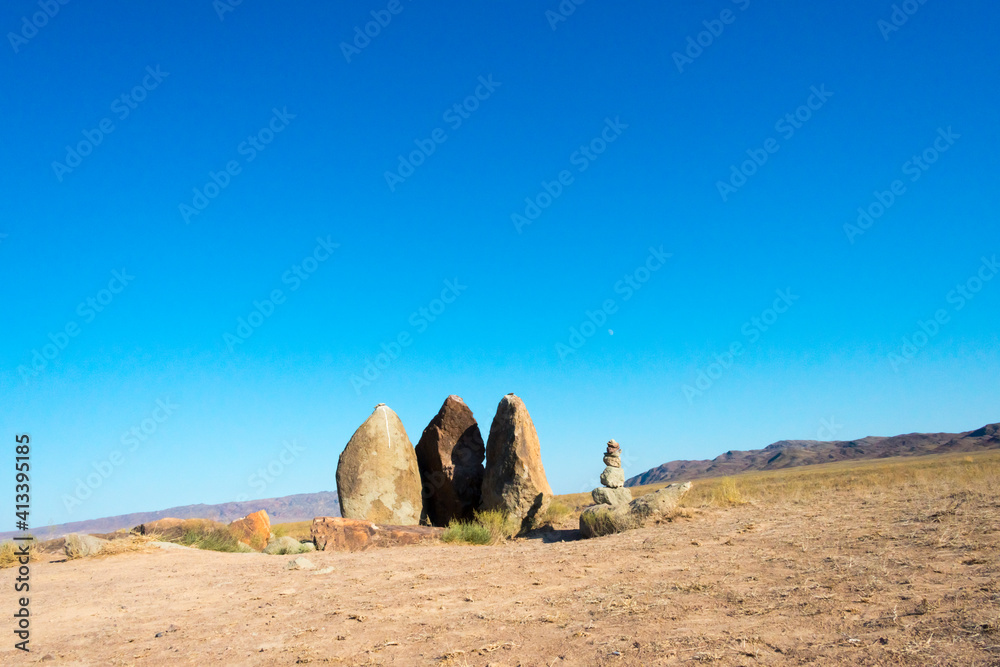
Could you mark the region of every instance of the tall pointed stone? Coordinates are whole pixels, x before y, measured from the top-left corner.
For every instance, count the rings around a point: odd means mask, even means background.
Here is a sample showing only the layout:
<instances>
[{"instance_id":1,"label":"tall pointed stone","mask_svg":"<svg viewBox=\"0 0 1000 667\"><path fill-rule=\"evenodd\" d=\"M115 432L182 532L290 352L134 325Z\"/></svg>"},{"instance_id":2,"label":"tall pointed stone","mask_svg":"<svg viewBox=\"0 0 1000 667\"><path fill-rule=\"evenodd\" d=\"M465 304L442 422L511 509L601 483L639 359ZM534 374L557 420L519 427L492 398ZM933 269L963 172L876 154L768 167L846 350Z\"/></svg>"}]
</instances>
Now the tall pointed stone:
<instances>
[{"instance_id":1,"label":"tall pointed stone","mask_svg":"<svg viewBox=\"0 0 1000 667\"><path fill-rule=\"evenodd\" d=\"M342 516L349 519L367 520L380 524L403 525L418 525L422 514L421 486L416 456L402 423L394 411L384 404L379 404L368 419L357 429L340 456L336 475L337 487Z\"/></svg>"},{"instance_id":2,"label":"tall pointed stone","mask_svg":"<svg viewBox=\"0 0 1000 667\"><path fill-rule=\"evenodd\" d=\"M546 510L554 494L547 481L540 454L540 444L531 418L522 400L514 394L508 394L501 401L491 426L486 449L486 463L482 491L482 507L487 510L498 509L521 520L523 529L530 527L532 519Z\"/></svg>"},{"instance_id":3,"label":"tall pointed stone","mask_svg":"<svg viewBox=\"0 0 1000 667\"><path fill-rule=\"evenodd\" d=\"M449 395L440 410L424 430L415 450L422 482L425 512L434 526L447 526L452 519L472 520L474 511L479 508L484 468L485 446L477 423L471 410L459 396Z\"/></svg>"}]
</instances>

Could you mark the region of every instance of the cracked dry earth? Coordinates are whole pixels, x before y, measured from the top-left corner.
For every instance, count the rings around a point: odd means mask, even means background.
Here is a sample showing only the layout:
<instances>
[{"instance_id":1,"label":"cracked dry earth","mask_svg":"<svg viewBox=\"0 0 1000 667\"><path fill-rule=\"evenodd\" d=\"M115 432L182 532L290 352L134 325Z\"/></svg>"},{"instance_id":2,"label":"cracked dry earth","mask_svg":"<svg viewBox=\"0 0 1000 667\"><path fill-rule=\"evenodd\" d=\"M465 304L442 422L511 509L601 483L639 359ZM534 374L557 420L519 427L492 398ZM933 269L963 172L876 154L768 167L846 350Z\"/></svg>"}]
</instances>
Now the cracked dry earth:
<instances>
[{"instance_id":1,"label":"cracked dry earth","mask_svg":"<svg viewBox=\"0 0 1000 667\"><path fill-rule=\"evenodd\" d=\"M283 569L291 557L170 549L67 562L41 562L32 567L32 654L0 648L0 663L70 665L652 665L686 663L730 665L848 664L853 665L1000 665L1000 577L997 558L1000 505L994 497L965 493L925 497L916 491L866 496L832 492L800 504L689 510L690 516L628 533L587 541L519 540L495 547L438 545L401 547L369 552L308 554L318 568L334 567L329 575ZM547 538L572 537L572 531L556 531Z\"/></svg>"}]
</instances>

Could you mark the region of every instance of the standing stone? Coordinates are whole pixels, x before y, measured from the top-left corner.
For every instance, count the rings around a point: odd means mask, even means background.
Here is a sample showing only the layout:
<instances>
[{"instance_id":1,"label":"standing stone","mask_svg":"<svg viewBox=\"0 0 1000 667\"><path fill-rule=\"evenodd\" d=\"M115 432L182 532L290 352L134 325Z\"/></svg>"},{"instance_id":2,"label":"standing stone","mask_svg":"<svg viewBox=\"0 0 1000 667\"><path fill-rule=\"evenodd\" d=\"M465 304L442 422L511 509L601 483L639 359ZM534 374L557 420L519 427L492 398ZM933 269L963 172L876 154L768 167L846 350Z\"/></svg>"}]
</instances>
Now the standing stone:
<instances>
[{"instance_id":1,"label":"standing stone","mask_svg":"<svg viewBox=\"0 0 1000 667\"><path fill-rule=\"evenodd\" d=\"M482 507L486 510L502 510L509 516L521 520L523 529L529 528L534 518L546 510L554 495L547 481L540 454L540 444L531 418L522 400L514 394L508 394L501 400L491 426L486 449L486 462L482 490Z\"/></svg>"},{"instance_id":2,"label":"standing stone","mask_svg":"<svg viewBox=\"0 0 1000 667\"><path fill-rule=\"evenodd\" d=\"M421 485L416 456L402 423L394 411L380 403L369 417L356 431L340 456L336 475L338 496L343 517L396 525L418 525L422 515Z\"/></svg>"},{"instance_id":3,"label":"standing stone","mask_svg":"<svg viewBox=\"0 0 1000 667\"><path fill-rule=\"evenodd\" d=\"M431 523L436 526L447 526L452 519L471 520L474 512L480 505L484 468L485 446L477 423L472 412L460 397L453 395L447 397L438 413L424 430L415 449L423 488L424 509Z\"/></svg>"}]
</instances>

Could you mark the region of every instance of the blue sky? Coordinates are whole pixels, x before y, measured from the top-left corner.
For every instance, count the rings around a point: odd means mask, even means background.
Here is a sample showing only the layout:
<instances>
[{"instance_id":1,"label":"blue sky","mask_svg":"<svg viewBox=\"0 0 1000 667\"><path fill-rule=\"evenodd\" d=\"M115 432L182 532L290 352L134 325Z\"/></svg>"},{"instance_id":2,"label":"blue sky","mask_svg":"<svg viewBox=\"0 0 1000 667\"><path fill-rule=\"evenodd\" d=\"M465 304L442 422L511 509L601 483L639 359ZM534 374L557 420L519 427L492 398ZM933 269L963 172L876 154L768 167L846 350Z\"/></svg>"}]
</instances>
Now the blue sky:
<instances>
[{"instance_id":1,"label":"blue sky","mask_svg":"<svg viewBox=\"0 0 1000 667\"><path fill-rule=\"evenodd\" d=\"M0 434L32 436L32 523L39 525L190 504L334 489L337 457L355 429L380 401L397 410L414 444L448 393L464 396L485 432L504 393L520 394L533 414L552 488L564 494L596 486L605 441L621 441L628 475L677 458L706 458L787 438L840 439L918 431L961 431L996 422L1000 286L991 263L1000 249L997 227L1000 135L995 3L927 1L894 11L892 2L823 3L793 7L749 0L696 3L478 3L380 2L223 5L202 0L153 7L127 2L16 2L1 10L4 104L0 105L5 194L0 203L0 272L6 287L0 355Z\"/></svg>"}]
</instances>

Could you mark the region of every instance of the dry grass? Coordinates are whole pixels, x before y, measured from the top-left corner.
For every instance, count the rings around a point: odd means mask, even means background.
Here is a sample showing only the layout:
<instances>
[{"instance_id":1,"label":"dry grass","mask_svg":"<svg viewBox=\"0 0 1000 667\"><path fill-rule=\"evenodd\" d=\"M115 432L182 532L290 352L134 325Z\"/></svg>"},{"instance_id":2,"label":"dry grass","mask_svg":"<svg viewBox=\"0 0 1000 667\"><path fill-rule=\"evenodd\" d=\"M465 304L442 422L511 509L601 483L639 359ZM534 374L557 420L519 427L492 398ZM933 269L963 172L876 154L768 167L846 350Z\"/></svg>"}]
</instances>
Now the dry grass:
<instances>
[{"instance_id":1,"label":"dry grass","mask_svg":"<svg viewBox=\"0 0 1000 667\"><path fill-rule=\"evenodd\" d=\"M289 536L301 541L311 539L311 530L312 520L307 521L293 522L271 525L271 531L275 538Z\"/></svg>"},{"instance_id":2,"label":"dry grass","mask_svg":"<svg viewBox=\"0 0 1000 667\"><path fill-rule=\"evenodd\" d=\"M5 541L0 546L0 569L16 566L20 564L18 557L18 553L21 543L12 541ZM36 541L32 540L29 544L28 553L29 551L29 561L36 561L40 558Z\"/></svg>"},{"instance_id":3,"label":"dry grass","mask_svg":"<svg viewBox=\"0 0 1000 667\"><path fill-rule=\"evenodd\" d=\"M862 499L876 498L887 493L897 493L900 489L930 495L964 490L987 493L1000 482L1000 451L979 452L841 462L770 471L745 473L730 477L702 479L694 482L692 490L681 503L681 507L731 507L749 502L758 505L807 504L819 495L844 492ZM637 496L663 488L667 483L633 488L633 494Z\"/></svg>"}]
</instances>

